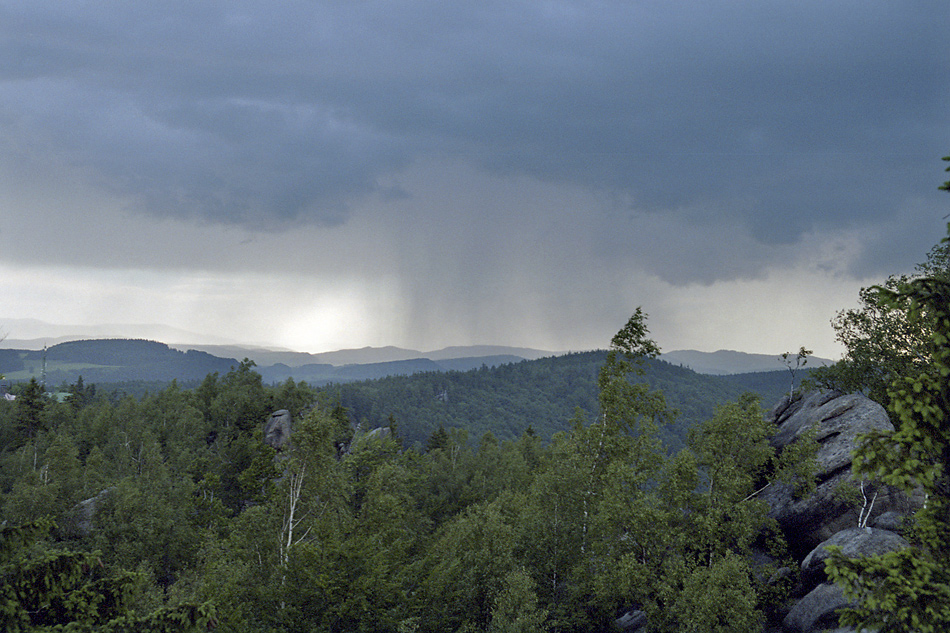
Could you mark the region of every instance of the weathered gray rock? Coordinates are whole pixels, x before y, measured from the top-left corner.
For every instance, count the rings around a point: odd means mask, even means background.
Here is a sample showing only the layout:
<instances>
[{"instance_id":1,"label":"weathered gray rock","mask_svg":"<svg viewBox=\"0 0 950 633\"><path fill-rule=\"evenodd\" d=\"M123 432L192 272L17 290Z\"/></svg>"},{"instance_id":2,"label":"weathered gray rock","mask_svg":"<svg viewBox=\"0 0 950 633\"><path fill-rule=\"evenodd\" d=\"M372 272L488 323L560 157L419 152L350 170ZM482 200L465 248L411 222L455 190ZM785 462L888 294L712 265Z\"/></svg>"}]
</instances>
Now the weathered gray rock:
<instances>
[{"instance_id":1,"label":"weathered gray rock","mask_svg":"<svg viewBox=\"0 0 950 633\"><path fill-rule=\"evenodd\" d=\"M627 612L615 621L615 628L623 633L641 633L646 630L647 624L647 616L642 610L633 610Z\"/></svg>"},{"instance_id":2,"label":"weathered gray rock","mask_svg":"<svg viewBox=\"0 0 950 633\"><path fill-rule=\"evenodd\" d=\"M830 546L837 546L842 548L842 553L851 558L871 556L908 547L909 543L901 536L888 530L867 528L851 528L837 533L814 549L801 563L803 581L810 584L828 581L824 571L825 563L830 555L826 548Z\"/></svg>"},{"instance_id":3,"label":"weathered gray rock","mask_svg":"<svg viewBox=\"0 0 950 633\"><path fill-rule=\"evenodd\" d=\"M760 497L769 504L771 518L776 519L787 538L790 551L801 563L802 575L789 597L802 596L784 616L780 612L770 626L782 619L782 630L787 633L814 633L830 631L837 633L855 633L852 629L838 627L838 610L851 605L838 587L827 582L824 566L829 554L825 548L832 545L840 546L846 555L853 557L878 554L906 547L907 543L897 532L904 518L920 507L921 499L911 498L892 488L866 482L862 492L852 479L852 457L859 435L876 430L887 431L893 428L884 408L861 395L819 391L783 398L769 414L779 429L772 441L777 450L783 450L814 428L818 444L817 461L817 490L804 498L795 498L793 486L779 484L768 487ZM856 497L848 501L841 493L843 485L855 486ZM858 527L859 513L866 523L873 528Z\"/></svg>"},{"instance_id":4,"label":"weathered gray rock","mask_svg":"<svg viewBox=\"0 0 950 633\"><path fill-rule=\"evenodd\" d=\"M883 513L874 520L873 527L894 532L899 532L903 529L907 514L903 512L893 511L889 511Z\"/></svg>"},{"instance_id":5,"label":"weathered gray rock","mask_svg":"<svg viewBox=\"0 0 950 633\"><path fill-rule=\"evenodd\" d=\"M838 625L838 610L855 605L846 598L842 591L837 585L829 584L820 584L797 603L791 610L783 621L783 625L786 631L797 633L814 633L828 629L835 629Z\"/></svg>"},{"instance_id":6,"label":"weathered gray rock","mask_svg":"<svg viewBox=\"0 0 950 633\"><path fill-rule=\"evenodd\" d=\"M270 417L264 425L264 442L279 451L281 450L289 443L292 429L292 422L290 413L285 408L272 413Z\"/></svg>"},{"instance_id":7,"label":"weathered gray rock","mask_svg":"<svg viewBox=\"0 0 950 633\"><path fill-rule=\"evenodd\" d=\"M101 491L95 496L79 502L71 509L64 527L67 533L82 537L86 537L92 534L94 527L94 519L95 515L102 505L112 493L115 487L110 487Z\"/></svg>"},{"instance_id":8,"label":"weathered gray rock","mask_svg":"<svg viewBox=\"0 0 950 633\"><path fill-rule=\"evenodd\" d=\"M366 437L370 439L382 440L391 436L392 432L391 428L387 426L388 427L379 427L367 432Z\"/></svg>"},{"instance_id":9,"label":"weathered gray rock","mask_svg":"<svg viewBox=\"0 0 950 633\"><path fill-rule=\"evenodd\" d=\"M764 491L761 497L770 507L770 516L777 520L794 548L804 554L837 532L858 525L858 507L841 500L837 487L851 479L852 451L856 448L858 435L874 430L893 430L892 425L884 408L860 394L844 395L838 392L815 391L783 398L769 414L779 428L771 442L780 451L816 427L819 447L816 459L818 467L816 492L802 499L795 498L793 486L777 484ZM876 493L873 510L875 516L905 503L901 495L883 486L866 486L869 497Z\"/></svg>"}]
</instances>

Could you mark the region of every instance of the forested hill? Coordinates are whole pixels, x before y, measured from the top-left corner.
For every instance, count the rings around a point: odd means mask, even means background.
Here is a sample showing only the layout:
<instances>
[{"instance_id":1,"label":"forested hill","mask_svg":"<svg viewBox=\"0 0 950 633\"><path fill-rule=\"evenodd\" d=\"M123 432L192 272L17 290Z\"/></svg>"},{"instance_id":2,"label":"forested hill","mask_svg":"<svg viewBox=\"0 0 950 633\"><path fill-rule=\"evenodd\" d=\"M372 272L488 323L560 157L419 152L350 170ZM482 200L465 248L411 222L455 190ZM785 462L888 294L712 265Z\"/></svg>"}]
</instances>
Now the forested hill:
<instances>
[{"instance_id":1,"label":"forested hill","mask_svg":"<svg viewBox=\"0 0 950 633\"><path fill-rule=\"evenodd\" d=\"M471 439L476 440L489 431L499 440L518 438L529 427L544 440L568 428L577 407L592 415L598 410L596 376L604 362L605 351L570 354L467 371L428 372L322 387L322 391L341 401L363 428L386 426L395 421L399 435L408 445L421 444L439 427L465 429ZM748 390L759 394L765 409L773 405L789 387L789 372L770 372L722 377L699 374L689 369L658 360L647 362L645 379L653 388L663 391L668 403L679 411L678 417L664 432L665 439L671 448L679 448L689 426L712 417L717 406L733 401Z\"/></svg>"},{"instance_id":2,"label":"forested hill","mask_svg":"<svg viewBox=\"0 0 950 633\"><path fill-rule=\"evenodd\" d=\"M135 381L199 381L212 372L226 373L239 363L234 359L219 358L205 352L193 350L182 352L159 342L135 339L100 339L64 342L44 350L5 350L4 365L0 370L11 375L12 379L23 379L17 372L33 375L39 372L45 360L47 368L47 384L73 383L81 375L86 383L109 383Z\"/></svg>"},{"instance_id":3,"label":"forested hill","mask_svg":"<svg viewBox=\"0 0 950 633\"><path fill-rule=\"evenodd\" d=\"M648 361L644 378L682 412L665 436L668 451L681 448L686 429L698 424L686 451L673 458L654 447L652 433L624 433L633 416L653 410L627 383L627 366L591 351L466 371L429 372L322 388L329 401L304 381L267 385L249 360L222 374L211 372L192 389L173 382L138 397L77 381L63 400L49 398L36 380L14 384L15 400L0 399L0 548L9 553L0 568L11 598L0 612L0 630L52 630L53 624L127 622L110 630L196 631L218 624L223 632L293 633L307 631L557 631L568 633L611 630L620 608L659 601L650 616L669 632L707 603L730 611L715 621L740 622L734 631L750 631L759 611L772 608L744 561L768 514L753 490L773 462L761 409L747 398L741 378L704 376L661 361ZM128 341L83 357L83 349L47 350L47 363L75 357L106 372L139 350L153 364L174 361L161 344ZM278 409L293 412L292 441L277 448L263 441L262 424ZM772 386L759 382L766 407L788 386L788 372L776 372ZM717 578L725 578L743 603L722 601ZM587 422L561 435L578 407L590 412ZM597 376L602 375L608 414L599 415ZM665 605L668 596L689 596L688 609ZM396 422L396 435L364 432ZM630 577L642 578L642 588L629 585ZM711 547L727 558L710 560Z\"/></svg>"},{"instance_id":4,"label":"forested hill","mask_svg":"<svg viewBox=\"0 0 950 633\"><path fill-rule=\"evenodd\" d=\"M474 442L488 431L501 440L518 438L529 427L544 440L568 428L578 408L592 416L598 411L596 377L604 361L604 350L553 356L530 361L504 356L441 360L420 359L344 366L316 365L292 368L279 365L255 369L267 383L304 380L342 402L354 420L367 429L397 423L400 435L408 445L423 444L438 427L464 429ZM47 385L73 384L81 375L84 383L141 395L175 379L184 386L196 385L209 374L224 375L239 364L234 358L220 358L199 350L179 351L159 342L129 339L102 339L61 343L46 349ZM648 361L645 378L680 413L663 433L671 448L679 448L688 428L713 416L716 406L732 401L748 390L760 395L763 407L769 408L789 387L790 373L782 371L722 376L705 375L661 360ZM0 359L0 371L16 382L38 374L44 362L44 351L2 350L7 354Z\"/></svg>"},{"instance_id":5,"label":"forested hill","mask_svg":"<svg viewBox=\"0 0 950 633\"><path fill-rule=\"evenodd\" d=\"M0 349L0 373L16 383L34 378L41 380L45 363L47 385L73 384L81 375L85 382L108 383L140 381L157 384L175 380L183 384L201 381L207 374L216 372L223 374L239 364L238 360L248 356L262 358L324 358L338 363L316 362L290 366L283 363L257 365L255 369L267 384L281 383L289 379L317 385L378 378L390 375L409 375L417 372L464 370L519 361L526 358L515 354L536 354L537 350L492 347L450 348L432 353L432 358L424 357L401 358L387 361L369 360L393 353L412 356L412 351L393 348L354 350L315 355L278 352L266 353L248 348L219 348L238 354L234 356L217 356L208 351L190 349L182 351L160 342L138 339L93 339L66 342L51 346L46 350ZM492 352L488 355L458 356L451 355L467 350L475 354ZM368 362L350 362L362 358Z\"/></svg>"}]
</instances>

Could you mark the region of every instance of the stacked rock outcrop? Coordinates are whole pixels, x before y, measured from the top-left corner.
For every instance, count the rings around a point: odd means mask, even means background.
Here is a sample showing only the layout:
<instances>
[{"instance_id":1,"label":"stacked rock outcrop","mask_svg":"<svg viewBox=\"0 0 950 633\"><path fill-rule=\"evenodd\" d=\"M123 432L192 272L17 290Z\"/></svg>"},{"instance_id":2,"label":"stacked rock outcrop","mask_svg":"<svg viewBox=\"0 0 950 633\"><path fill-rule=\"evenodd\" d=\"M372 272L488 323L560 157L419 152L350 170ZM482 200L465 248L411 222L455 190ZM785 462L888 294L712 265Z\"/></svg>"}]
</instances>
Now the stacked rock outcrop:
<instances>
[{"instance_id":1,"label":"stacked rock outcrop","mask_svg":"<svg viewBox=\"0 0 950 633\"><path fill-rule=\"evenodd\" d=\"M816 488L812 494L799 498L792 485L777 484L764 491L761 497L770 507L770 516L776 520L788 539L794 553L803 555L842 529L857 526L863 505L852 504L842 493L851 480L852 452L857 445L857 436L872 431L892 431L893 426L884 408L860 394L844 395L838 392L815 391L783 398L768 414L779 429L771 441L778 453L810 432L814 432L818 447L817 455ZM864 493L874 500L871 519L885 512L898 509L902 498L889 489L868 484Z\"/></svg>"},{"instance_id":2,"label":"stacked rock outcrop","mask_svg":"<svg viewBox=\"0 0 950 633\"><path fill-rule=\"evenodd\" d=\"M801 580L782 615L781 625L770 629L793 633L814 633L831 630L846 633L848 629L837 629L839 610L850 605L840 588L828 582L824 569L828 546L839 546L847 556L855 557L879 554L907 547L908 543L898 532L904 517L916 510L916 504L905 495L889 487L867 483L861 493L841 494L848 487L857 488L852 476L852 453L858 444L860 435L874 430L885 431L894 429L884 408L860 394L845 394L827 391L815 391L784 398L768 414L779 429L771 442L779 452L812 431L818 444L816 485L813 493L799 499L791 485L774 485L761 496L770 506L770 516L776 520L801 568Z\"/></svg>"}]
</instances>

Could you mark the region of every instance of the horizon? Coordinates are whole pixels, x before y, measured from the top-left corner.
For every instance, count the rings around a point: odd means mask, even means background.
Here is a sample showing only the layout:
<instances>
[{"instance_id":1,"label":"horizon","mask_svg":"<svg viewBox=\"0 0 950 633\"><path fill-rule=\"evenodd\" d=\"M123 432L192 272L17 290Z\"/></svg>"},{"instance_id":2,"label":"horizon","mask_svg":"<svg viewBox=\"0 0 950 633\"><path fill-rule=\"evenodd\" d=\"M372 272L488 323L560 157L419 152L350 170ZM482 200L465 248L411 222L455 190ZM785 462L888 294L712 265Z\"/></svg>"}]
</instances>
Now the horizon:
<instances>
[{"instance_id":1,"label":"horizon","mask_svg":"<svg viewBox=\"0 0 950 633\"><path fill-rule=\"evenodd\" d=\"M80 333L36 335L23 338L10 336L1 323L20 320L0 321L0 349L19 349L39 351L47 344L51 347L64 342L98 340L143 340L161 343L172 348L186 350L202 347L213 348L219 347L224 348L232 347L250 351L257 350L263 352L298 354L317 356L346 352L396 350L402 352L418 353L423 355L444 352L452 349L497 348L508 351L521 350L558 356L574 353L605 350L609 347L609 342L601 346L584 349L547 349L525 346L486 343L467 345L451 345L430 349L420 349L393 345L349 347L342 347L317 351L308 351L282 347L236 341L214 342L202 342L200 333L183 333L198 339L164 340L157 331L154 335L126 336L121 334L122 328L169 329L168 326L159 326L152 324L103 324L94 327L105 329L113 329L118 333L111 335L97 335ZM779 358L783 352L751 351L728 349L704 350L692 348L681 348L666 350L661 347L660 356L686 352L693 352L709 355L724 353ZM84 326L54 324L30 318L33 327L69 330L81 330ZM823 357L819 354L812 354L815 359L834 362L839 359ZM16 347L25 343L28 347Z\"/></svg>"}]
</instances>

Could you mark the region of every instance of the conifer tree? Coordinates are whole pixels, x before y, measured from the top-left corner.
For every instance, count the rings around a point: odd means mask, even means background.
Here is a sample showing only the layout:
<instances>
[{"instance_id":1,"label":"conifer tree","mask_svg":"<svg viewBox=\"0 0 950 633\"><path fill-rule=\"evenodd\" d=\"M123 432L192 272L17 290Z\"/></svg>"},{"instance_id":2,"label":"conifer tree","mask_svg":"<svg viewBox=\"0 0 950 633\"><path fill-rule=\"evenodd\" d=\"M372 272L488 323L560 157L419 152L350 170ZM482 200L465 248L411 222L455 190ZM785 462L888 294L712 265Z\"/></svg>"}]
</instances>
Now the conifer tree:
<instances>
[{"instance_id":1,"label":"conifer tree","mask_svg":"<svg viewBox=\"0 0 950 633\"><path fill-rule=\"evenodd\" d=\"M16 426L24 438L31 439L44 427L43 414L47 403L45 394L42 385L32 377L29 382L21 391L17 397L16 404Z\"/></svg>"},{"instance_id":2,"label":"conifer tree","mask_svg":"<svg viewBox=\"0 0 950 633\"><path fill-rule=\"evenodd\" d=\"M212 629L216 623L214 607L207 603L190 603L161 608L144 615L135 613L131 606L137 574L123 570L110 570L104 566L98 554L45 548L40 541L54 525L50 520L42 519L20 526L0 525L0 628L10 633L56 631L66 630L79 632L120 633L142 632L149 633L183 633Z\"/></svg>"}]
</instances>

